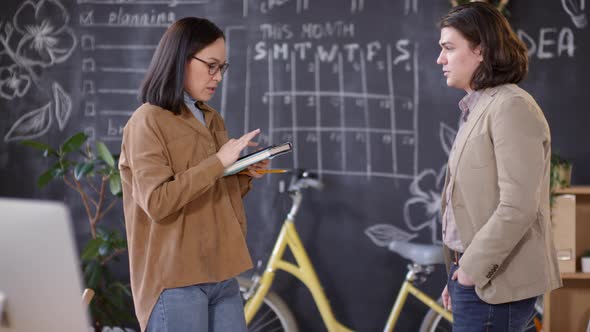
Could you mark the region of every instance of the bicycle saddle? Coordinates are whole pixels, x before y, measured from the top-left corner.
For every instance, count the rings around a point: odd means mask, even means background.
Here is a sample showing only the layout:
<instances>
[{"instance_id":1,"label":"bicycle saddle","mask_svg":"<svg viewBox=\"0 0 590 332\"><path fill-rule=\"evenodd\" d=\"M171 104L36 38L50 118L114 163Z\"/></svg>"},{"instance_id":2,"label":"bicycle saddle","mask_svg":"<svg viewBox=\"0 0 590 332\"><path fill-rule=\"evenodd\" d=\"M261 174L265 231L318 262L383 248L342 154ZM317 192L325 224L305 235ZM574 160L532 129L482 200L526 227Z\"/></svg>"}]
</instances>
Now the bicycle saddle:
<instances>
[{"instance_id":1,"label":"bicycle saddle","mask_svg":"<svg viewBox=\"0 0 590 332\"><path fill-rule=\"evenodd\" d=\"M444 258L442 246L438 245L417 244L403 241L391 241L388 246L388 249L413 262L420 265L425 265L444 264Z\"/></svg>"}]
</instances>

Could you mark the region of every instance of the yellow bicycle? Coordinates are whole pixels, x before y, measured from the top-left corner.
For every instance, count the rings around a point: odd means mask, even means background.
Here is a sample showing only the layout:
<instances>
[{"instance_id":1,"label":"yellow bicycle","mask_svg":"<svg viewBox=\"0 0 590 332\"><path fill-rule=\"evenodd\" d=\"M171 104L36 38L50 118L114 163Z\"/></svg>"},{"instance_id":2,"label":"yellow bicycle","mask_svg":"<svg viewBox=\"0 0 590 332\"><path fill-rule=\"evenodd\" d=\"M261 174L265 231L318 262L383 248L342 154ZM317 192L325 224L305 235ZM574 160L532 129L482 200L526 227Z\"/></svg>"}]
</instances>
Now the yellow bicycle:
<instances>
[{"instance_id":1,"label":"yellow bicycle","mask_svg":"<svg viewBox=\"0 0 590 332\"><path fill-rule=\"evenodd\" d=\"M290 210L283 224L266 267L262 275L254 274L250 279L238 278L242 295L245 302L245 313L249 331L281 331L294 332L298 331L297 324L287 304L276 294L270 290L274 280L276 271L282 270L298 278L310 291L327 330L331 332L353 331L337 321L310 259L295 227L295 219L302 201L302 190L308 188L321 189L322 184L315 174L302 170L294 171L288 190L293 202ZM441 246L410 243L406 241L391 241L388 245L388 249L411 261L406 276L385 324L384 331L393 331L408 295L412 295L430 308L424 317L419 332L452 331L452 314L443 308L441 304L416 287L417 284L424 282L438 264L445 264ZM295 264L283 259L286 248L289 248L295 260ZM530 323L532 331L540 331L540 322L536 316L535 321ZM542 312L542 308L537 307L537 314Z\"/></svg>"}]
</instances>

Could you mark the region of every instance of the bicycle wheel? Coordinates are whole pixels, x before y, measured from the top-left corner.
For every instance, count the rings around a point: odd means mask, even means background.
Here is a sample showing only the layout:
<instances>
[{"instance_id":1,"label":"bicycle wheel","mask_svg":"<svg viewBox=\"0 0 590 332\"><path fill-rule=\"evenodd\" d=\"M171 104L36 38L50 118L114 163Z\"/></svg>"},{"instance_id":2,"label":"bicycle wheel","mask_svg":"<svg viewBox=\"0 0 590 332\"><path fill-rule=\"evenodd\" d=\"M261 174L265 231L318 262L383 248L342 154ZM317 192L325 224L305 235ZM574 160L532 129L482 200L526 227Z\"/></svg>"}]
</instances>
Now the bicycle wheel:
<instances>
[{"instance_id":1,"label":"bicycle wheel","mask_svg":"<svg viewBox=\"0 0 590 332\"><path fill-rule=\"evenodd\" d=\"M447 321L443 316L432 309L429 309L422 322L419 331L422 332L452 332L452 326L451 322ZM442 302L439 298L438 303L442 305Z\"/></svg>"},{"instance_id":2,"label":"bicycle wheel","mask_svg":"<svg viewBox=\"0 0 590 332\"><path fill-rule=\"evenodd\" d=\"M533 316L529 322L528 322L526 327L524 331L527 332L538 332L542 331L543 309L543 297L542 295L537 297L535 304L535 308Z\"/></svg>"},{"instance_id":3,"label":"bicycle wheel","mask_svg":"<svg viewBox=\"0 0 590 332\"><path fill-rule=\"evenodd\" d=\"M248 326L248 331L251 332L298 332L296 322L289 308L279 296L273 292L269 292L264 299L259 309ZM244 298L243 294L251 287L252 282L248 279L237 277L243 299Z\"/></svg>"}]
</instances>

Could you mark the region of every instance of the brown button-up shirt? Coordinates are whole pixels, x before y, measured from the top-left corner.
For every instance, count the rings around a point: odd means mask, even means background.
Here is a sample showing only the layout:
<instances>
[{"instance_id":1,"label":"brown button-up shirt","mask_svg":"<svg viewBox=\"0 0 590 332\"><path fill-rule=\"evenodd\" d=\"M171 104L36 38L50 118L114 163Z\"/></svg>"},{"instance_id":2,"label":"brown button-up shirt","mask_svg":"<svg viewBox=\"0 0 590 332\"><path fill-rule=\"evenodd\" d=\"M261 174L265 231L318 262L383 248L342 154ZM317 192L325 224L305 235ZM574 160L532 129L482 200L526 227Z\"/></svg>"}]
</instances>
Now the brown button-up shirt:
<instances>
[{"instance_id":1,"label":"brown button-up shirt","mask_svg":"<svg viewBox=\"0 0 590 332\"><path fill-rule=\"evenodd\" d=\"M206 119L203 126L186 107L179 116L153 105L145 104L136 110L124 128L119 166L122 180L124 210L128 243L131 284L136 312L142 332L145 330L150 314L162 290L208 282L218 282L231 278L252 267L251 259L245 241L246 223L242 197L249 190L251 178L245 174L222 177L224 167L215 154L228 139L222 118L216 111L204 104L199 103Z\"/></svg>"}]
</instances>

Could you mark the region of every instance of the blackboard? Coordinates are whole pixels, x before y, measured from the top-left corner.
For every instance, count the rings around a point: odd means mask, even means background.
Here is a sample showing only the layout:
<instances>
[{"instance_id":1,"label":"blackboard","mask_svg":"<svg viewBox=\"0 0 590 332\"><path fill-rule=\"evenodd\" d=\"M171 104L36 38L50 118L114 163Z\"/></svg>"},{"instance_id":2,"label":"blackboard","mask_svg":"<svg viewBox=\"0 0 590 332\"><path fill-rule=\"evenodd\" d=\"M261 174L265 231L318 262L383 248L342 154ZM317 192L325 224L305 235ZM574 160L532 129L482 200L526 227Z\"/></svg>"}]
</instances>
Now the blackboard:
<instances>
[{"instance_id":1,"label":"blackboard","mask_svg":"<svg viewBox=\"0 0 590 332\"><path fill-rule=\"evenodd\" d=\"M0 13L0 134L1 196L34 197L68 200L75 216L84 221L84 213L76 197L57 183L42 191L35 187L35 178L47 164L32 151L16 143L27 137L55 144L80 129L118 153L123 125L138 104L137 90L159 38L171 21L188 15L207 17L224 29L227 38L228 62L232 64L211 104L222 113L232 136L260 127L262 145L291 140L296 152L273 162L273 167L306 168L317 172L326 186L322 192L306 192L297 226L337 316L342 323L361 331L381 330L405 274L407 261L375 244L364 232L375 225L385 225L390 235L424 243L440 242L437 212L441 188L441 175L458 122L458 102L464 92L446 88L440 66L435 63L439 51L437 21L451 7L447 1L281 0L77 0L29 1L3 0ZM589 90L590 31L584 18L588 11L583 0L563 2L553 1L513 1L508 4L509 21L530 49L530 73L521 85L534 96L545 113L551 128L554 150L573 163L573 183L590 184L589 114L585 100ZM258 182L245 201L249 223L248 241L254 260L266 260L290 201L277 189L289 176L273 174ZM279 273L274 289L290 304L303 332L324 330L308 291L295 279ZM410 299L398 324L401 331L417 330L426 307ZM437 297L444 284L444 273L440 270L423 287L432 295ZM88 238L88 230L83 221L76 225L79 242ZM109 215L109 222L120 226L121 208ZM127 278L126 266L121 266L121 278Z\"/></svg>"}]
</instances>

